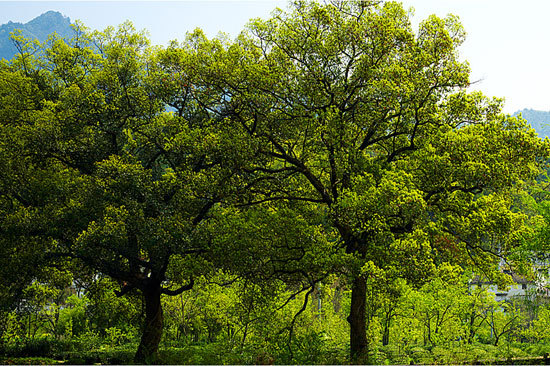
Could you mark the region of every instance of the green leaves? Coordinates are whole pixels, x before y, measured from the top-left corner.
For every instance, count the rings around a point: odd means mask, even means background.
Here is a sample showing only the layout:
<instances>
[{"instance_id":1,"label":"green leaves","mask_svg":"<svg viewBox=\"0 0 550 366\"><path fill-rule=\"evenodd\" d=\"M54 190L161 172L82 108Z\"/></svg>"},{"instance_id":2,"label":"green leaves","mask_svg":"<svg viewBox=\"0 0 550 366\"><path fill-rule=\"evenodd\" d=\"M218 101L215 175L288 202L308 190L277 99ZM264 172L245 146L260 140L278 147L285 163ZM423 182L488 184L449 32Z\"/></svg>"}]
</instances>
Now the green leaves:
<instances>
[{"instance_id":1,"label":"green leaves","mask_svg":"<svg viewBox=\"0 0 550 366\"><path fill-rule=\"evenodd\" d=\"M112 277L125 288L147 289L151 283L173 289L199 275L217 273L220 268L256 285L279 291L283 280L291 290L314 291L315 283L336 272L365 290L376 278L388 286L375 289L388 298L405 291L406 282L420 286L437 273L449 281L456 277L456 266L477 266L499 281L498 260L516 251L528 237L527 216L511 209L514 195L537 176L550 151L549 141L540 141L523 120L501 115L501 101L464 91L469 84L469 65L459 60L457 49L466 35L456 16L428 18L415 33L403 7L399 3L368 4L361 2L322 3L297 1L285 12L278 9L269 20L254 20L234 42L222 37L210 41L199 29L165 49L150 47L146 36L128 24L89 34L80 28L71 42L53 38L43 45L21 43L21 56L0 66L0 170L0 238L9 257L27 258L33 247L44 253L38 262L57 263L50 258L75 258L94 270ZM352 329L363 329L365 293L354 294L354 301Z\"/></svg>"},{"instance_id":2,"label":"green leaves","mask_svg":"<svg viewBox=\"0 0 550 366\"><path fill-rule=\"evenodd\" d=\"M40 54L27 53L0 69L0 148L3 154L0 163L7 173L1 179L4 227L22 243L43 240L46 256L77 258L95 270L139 288L149 275L163 281L172 255L184 257L189 253L202 253L206 244L193 235L195 227L206 218L211 207L224 199L234 189L233 170L246 159L235 139L236 135L223 120L213 122L206 111L217 108L219 100L202 98L208 92L192 88L190 77L195 73L188 62L175 76L167 65L181 61L177 52L150 49L146 37L127 22L117 29L111 28L102 33L77 32L75 39L67 41L52 38L43 45L32 45ZM165 103L175 98L181 87L198 98L183 102L177 115L165 111ZM158 80L173 80L174 86L162 92Z\"/></svg>"}]
</instances>

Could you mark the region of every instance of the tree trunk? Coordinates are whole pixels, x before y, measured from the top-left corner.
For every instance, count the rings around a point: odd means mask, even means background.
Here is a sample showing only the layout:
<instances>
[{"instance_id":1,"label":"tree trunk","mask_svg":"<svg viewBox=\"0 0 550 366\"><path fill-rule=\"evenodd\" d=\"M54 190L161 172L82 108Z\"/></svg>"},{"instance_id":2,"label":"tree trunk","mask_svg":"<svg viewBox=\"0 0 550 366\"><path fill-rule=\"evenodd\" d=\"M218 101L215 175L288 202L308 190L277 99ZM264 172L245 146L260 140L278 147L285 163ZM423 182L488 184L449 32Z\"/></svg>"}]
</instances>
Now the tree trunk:
<instances>
[{"instance_id":1,"label":"tree trunk","mask_svg":"<svg viewBox=\"0 0 550 366\"><path fill-rule=\"evenodd\" d=\"M161 303L161 287L159 282L152 281L143 289L143 293L145 300L145 310L146 316L141 340L137 351L134 358L135 362L140 364L147 363L154 363L158 362L158 350L163 330L163 315Z\"/></svg>"},{"instance_id":2,"label":"tree trunk","mask_svg":"<svg viewBox=\"0 0 550 366\"><path fill-rule=\"evenodd\" d=\"M382 345L386 347L389 343L390 331L390 321L391 321L388 316L385 321L384 325L382 341Z\"/></svg>"},{"instance_id":3,"label":"tree trunk","mask_svg":"<svg viewBox=\"0 0 550 366\"><path fill-rule=\"evenodd\" d=\"M365 277L358 277L352 282L351 305L350 313L347 319L350 325L350 354L352 362L363 363L367 361L368 353L368 346L366 332L366 293L367 287Z\"/></svg>"},{"instance_id":4,"label":"tree trunk","mask_svg":"<svg viewBox=\"0 0 550 366\"><path fill-rule=\"evenodd\" d=\"M469 328L468 341L467 343L472 345L475 334L476 333L474 328L475 322L475 310L472 310L472 312L470 315Z\"/></svg>"}]
</instances>

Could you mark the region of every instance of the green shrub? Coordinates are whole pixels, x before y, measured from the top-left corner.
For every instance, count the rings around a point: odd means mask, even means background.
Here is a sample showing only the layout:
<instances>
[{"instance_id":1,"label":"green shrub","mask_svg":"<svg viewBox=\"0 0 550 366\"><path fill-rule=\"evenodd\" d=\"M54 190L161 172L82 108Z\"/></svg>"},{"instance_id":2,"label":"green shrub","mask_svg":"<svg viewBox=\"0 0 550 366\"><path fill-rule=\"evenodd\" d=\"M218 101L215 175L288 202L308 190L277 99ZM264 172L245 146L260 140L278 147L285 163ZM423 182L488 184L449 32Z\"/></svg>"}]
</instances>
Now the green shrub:
<instances>
[{"instance_id":1,"label":"green shrub","mask_svg":"<svg viewBox=\"0 0 550 366\"><path fill-rule=\"evenodd\" d=\"M98 363L103 364L131 364L135 353L135 349L130 350L128 349L118 349L114 350L96 350L85 352L72 352L64 354L65 363L74 365L79 364L94 364Z\"/></svg>"},{"instance_id":2,"label":"green shrub","mask_svg":"<svg viewBox=\"0 0 550 366\"><path fill-rule=\"evenodd\" d=\"M433 363L433 357L430 351L421 347L412 347L409 352L409 356L412 360L414 364L428 364Z\"/></svg>"},{"instance_id":3,"label":"green shrub","mask_svg":"<svg viewBox=\"0 0 550 366\"><path fill-rule=\"evenodd\" d=\"M174 347L162 349L159 351L161 363L168 364L225 364L224 360L227 356L228 351L223 344L216 343L194 345L183 348L176 348Z\"/></svg>"}]
</instances>

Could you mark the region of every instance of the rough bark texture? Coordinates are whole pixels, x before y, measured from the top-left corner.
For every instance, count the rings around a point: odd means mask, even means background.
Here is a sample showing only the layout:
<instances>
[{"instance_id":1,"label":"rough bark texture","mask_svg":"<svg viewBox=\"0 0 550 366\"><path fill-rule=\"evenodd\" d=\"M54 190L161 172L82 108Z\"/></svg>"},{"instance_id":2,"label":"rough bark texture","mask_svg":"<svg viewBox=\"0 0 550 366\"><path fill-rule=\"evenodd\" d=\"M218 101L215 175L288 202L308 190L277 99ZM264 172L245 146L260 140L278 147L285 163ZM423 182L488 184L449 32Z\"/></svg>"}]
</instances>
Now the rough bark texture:
<instances>
[{"instance_id":1,"label":"rough bark texture","mask_svg":"<svg viewBox=\"0 0 550 366\"><path fill-rule=\"evenodd\" d=\"M383 346L387 346L389 343L389 339L390 331L389 333L390 325L390 320L386 320L383 331L382 344Z\"/></svg>"},{"instance_id":2,"label":"rough bark texture","mask_svg":"<svg viewBox=\"0 0 550 366\"><path fill-rule=\"evenodd\" d=\"M366 292L367 288L365 278L359 277L352 282L351 305L350 313L347 319L350 325L350 349L352 363L363 363L367 361L368 353L368 347L366 331Z\"/></svg>"},{"instance_id":3,"label":"rough bark texture","mask_svg":"<svg viewBox=\"0 0 550 366\"><path fill-rule=\"evenodd\" d=\"M145 321L142 335L140 343L134 359L135 363L156 363L158 360L158 350L163 330L163 313L161 303L161 285L154 280L143 289L143 293L145 301Z\"/></svg>"}]
</instances>

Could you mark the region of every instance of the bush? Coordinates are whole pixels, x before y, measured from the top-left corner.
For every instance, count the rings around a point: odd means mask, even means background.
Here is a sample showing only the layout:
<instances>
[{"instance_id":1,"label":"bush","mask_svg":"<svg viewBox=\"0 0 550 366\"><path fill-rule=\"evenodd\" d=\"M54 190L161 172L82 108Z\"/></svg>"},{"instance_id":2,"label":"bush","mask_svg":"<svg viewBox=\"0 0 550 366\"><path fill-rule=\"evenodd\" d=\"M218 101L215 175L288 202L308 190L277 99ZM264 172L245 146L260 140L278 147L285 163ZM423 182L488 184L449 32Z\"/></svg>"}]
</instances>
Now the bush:
<instances>
[{"instance_id":1,"label":"bush","mask_svg":"<svg viewBox=\"0 0 550 366\"><path fill-rule=\"evenodd\" d=\"M136 350L120 349L116 350L97 350L85 352L76 352L66 353L64 358L67 364L79 365L88 364L131 364Z\"/></svg>"},{"instance_id":2,"label":"bush","mask_svg":"<svg viewBox=\"0 0 550 366\"><path fill-rule=\"evenodd\" d=\"M25 357L47 357L51 356L54 350L58 347L57 342L54 338L44 337L43 338L27 339L21 339L16 342L5 343L2 348L1 351L4 355L18 358Z\"/></svg>"},{"instance_id":3,"label":"bush","mask_svg":"<svg viewBox=\"0 0 550 366\"><path fill-rule=\"evenodd\" d=\"M56 348L57 344L56 340L48 338L40 338L34 339L26 340L23 345L20 351L20 355L23 356L35 357L42 356L51 356L52 350Z\"/></svg>"},{"instance_id":4,"label":"bush","mask_svg":"<svg viewBox=\"0 0 550 366\"><path fill-rule=\"evenodd\" d=\"M173 347L159 350L161 363L168 364L225 364L224 360L228 355L228 350L219 343L211 343L209 344L205 344L195 345L183 348L177 348Z\"/></svg>"},{"instance_id":5,"label":"bush","mask_svg":"<svg viewBox=\"0 0 550 366\"><path fill-rule=\"evenodd\" d=\"M425 349L421 347L414 347L410 349L409 353L412 360L414 364L428 364L433 363L433 357L430 351Z\"/></svg>"}]
</instances>

